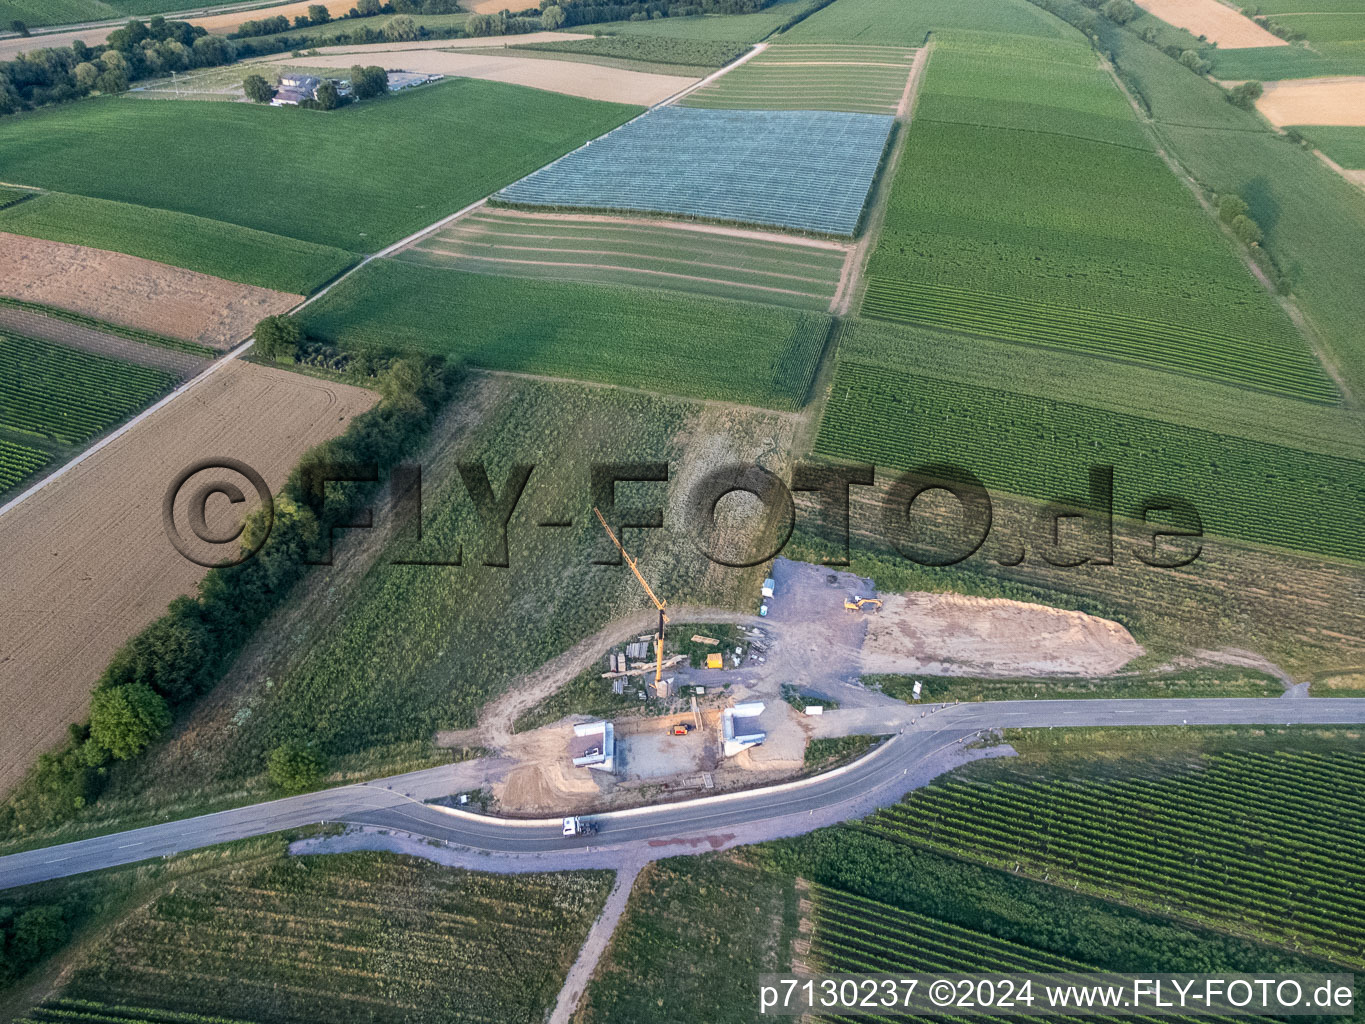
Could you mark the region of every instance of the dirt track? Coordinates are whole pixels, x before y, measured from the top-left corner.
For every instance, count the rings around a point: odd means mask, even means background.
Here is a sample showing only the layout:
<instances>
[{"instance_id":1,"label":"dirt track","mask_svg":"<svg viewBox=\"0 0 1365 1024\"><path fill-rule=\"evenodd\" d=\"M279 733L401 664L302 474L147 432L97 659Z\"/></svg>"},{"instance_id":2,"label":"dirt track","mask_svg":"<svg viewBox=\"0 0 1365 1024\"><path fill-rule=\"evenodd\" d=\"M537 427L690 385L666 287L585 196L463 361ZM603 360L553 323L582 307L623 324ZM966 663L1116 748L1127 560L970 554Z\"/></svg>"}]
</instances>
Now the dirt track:
<instances>
[{"instance_id":1,"label":"dirt track","mask_svg":"<svg viewBox=\"0 0 1365 1024\"><path fill-rule=\"evenodd\" d=\"M466 54L422 48L384 52L379 59L387 69L467 77L520 85L592 99L649 106L662 101L698 81L695 77L654 74L580 62L482 54ZM286 57L290 67L333 67L337 57L324 51L323 55L312 57Z\"/></svg>"},{"instance_id":2,"label":"dirt track","mask_svg":"<svg viewBox=\"0 0 1365 1024\"><path fill-rule=\"evenodd\" d=\"M165 489L181 468L206 457L234 456L258 469L272 489L278 488L305 448L340 432L354 415L369 407L377 397L367 390L314 380L281 370L234 361L65 475L0 518L0 550L5 552L4 574L0 575L0 715L7 724L0 759L0 792L12 786L40 752L59 741L68 723L84 716L91 686L118 646L162 612L173 597L191 591L205 571L177 554L162 529L160 507Z\"/></svg>"},{"instance_id":3,"label":"dirt track","mask_svg":"<svg viewBox=\"0 0 1365 1024\"><path fill-rule=\"evenodd\" d=\"M257 322L265 316L286 311L301 300L300 296L236 283L125 254L0 232L0 294L73 311L113 323L145 329L156 334L193 341L224 351L248 337Z\"/></svg>"},{"instance_id":4,"label":"dirt track","mask_svg":"<svg viewBox=\"0 0 1365 1024\"><path fill-rule=\"evenodd\" d=\"M1185 29L1196 36L1203 36L1216 43L1222 49L1285 46L1289 44L1260 26L1248 17L1216 0L1135 0L1139 7L1172 25Z\"/></svg>"},{"instance_id":5,"label":"dirt track","mask_svg":"<svg viewBox=\"0 0 1365 1024\"><path fill-rule=\"evenodd\" d=\"M1256 104L1259 111L1275 125L1336 126L1365 126L1365 76L1344 76L1327 78L1292 80L1264 83L1262 95Z\"/></svg>"}]
</instances>

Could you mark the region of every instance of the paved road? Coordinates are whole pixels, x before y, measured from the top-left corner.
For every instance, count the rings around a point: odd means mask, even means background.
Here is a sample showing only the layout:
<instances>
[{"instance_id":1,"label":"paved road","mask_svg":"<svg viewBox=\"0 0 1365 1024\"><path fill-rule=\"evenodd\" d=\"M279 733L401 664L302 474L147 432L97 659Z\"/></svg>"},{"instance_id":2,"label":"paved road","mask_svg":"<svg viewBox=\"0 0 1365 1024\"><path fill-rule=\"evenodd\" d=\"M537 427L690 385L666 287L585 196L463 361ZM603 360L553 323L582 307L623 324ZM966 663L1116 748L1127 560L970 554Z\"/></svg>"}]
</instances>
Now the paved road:
<instances>
[{"instance_id":1,"label":"paved road","mask_svg":"<svg viewBox=\"0 0 1365 1024\"><path fill-rule=\"evenodd\" d=\"M1261 724L1365 724L1365 700L1339 699L1282 700L1268 699L1044 700L975 703L951 706L858 709L827 713L819 727L826 734L897 734L870 756L835 772L774 787L599 815L597 836L564 839L558 820L521 821L473 815L424 804L424 800L466 789L485 768L478 762L467 762L35 850L0 858L0 888L18 886L324 821L381 826L448 841L490 855L489 868L494 868L499 855L602 851L603 867L634 847L653 847L744 827L749 838L790 835L892 803L931 775L961 762L950 755L983 730L1002 727L1040 727Z\"/></svg>"}]
</instances>

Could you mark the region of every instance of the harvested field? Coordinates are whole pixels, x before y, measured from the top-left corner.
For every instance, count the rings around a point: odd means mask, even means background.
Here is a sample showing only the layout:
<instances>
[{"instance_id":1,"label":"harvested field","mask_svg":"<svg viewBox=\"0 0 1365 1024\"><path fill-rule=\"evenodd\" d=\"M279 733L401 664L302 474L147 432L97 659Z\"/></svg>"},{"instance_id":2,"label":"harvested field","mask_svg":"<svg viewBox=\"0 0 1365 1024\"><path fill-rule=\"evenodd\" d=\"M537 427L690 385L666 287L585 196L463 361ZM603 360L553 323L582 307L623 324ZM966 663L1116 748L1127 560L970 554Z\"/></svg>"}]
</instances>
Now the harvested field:
<instances>
[{"instance_id":1,"label":"harvested field","mask_svg":"<svg viewBox=\"0 0 1365 1024\"><path fill-rule=\"evenodd\" d=\"M286 311L300 300L300 296L239 284L128 255L0 232L0 295L67 309L114 323L127 325L225 350L248 337L257 322L265 316Z\"/></svg>"},{"instance_id":2,"label":"harvested field","mask_svg":"<svg viewBox=\"0 0 1365 1024\"><path fill-rule=\"evenodd\" d=\"M1223 49L1257 48L1287 46L1287 42L1274 35L1238 11L1216 0L1134 0L1141 8L1172 25L1185 29L1195 36L1203 36Z\"/></svg>"},{"instance_id":3,"label":"harvested field","mask_svg":"<svg viewBox=\"0 0 1365 1024\"><path fill-rule=\"evenodd\" d=\"M210 363L207 358L123 338L88 327L27 310L0 306L0 329L100 355L167 372L182 380L188 379L204 369Z\"/></svg>"},{"instance_id":4,"label":"harvested field","mask_svg":"<svg viewBox=\"0 0 1365 1024\"><path fill-rule=\"evenodd\" d=\"M373 404L377 396L366 390L302 377L285 371L234 361L0 517L0 549L6 552L6 572L0 580L0 714L10 725L0 764L0 789L13 785L41 751L63 737L67 723L82 718L93 682L119 645L163 612L171 598L190 591L205 570L181 557L163 532L160 508L164 490L179 469L207 456L235 456L257 469L273 489L279 487L305 449L344 430L350 419Z\"/></svg>"},{"instance_id":5,"label":"harvested field","mask_svg":"<svg viewBox=\"0 0 1365 1024\"><path fill-rule=\"evenodd\" d=\"M343 15L355 5L354 0L301 0L298 2L185 19L194 25L205 28L210 33L224 35L231 33L246 21L257 21L278 16L286 16L292 24L295 17L308 14L308 8L317 4L324 5L333 18Z\"/></svg>"},{"instance_id":6,"label":"harvested field","mask_svg":"<svg viewBox=\"0 0 1365 1024\"><path fill-rule=\"evenodd\" d=\"M868 630L863 650L863 672L870 674L893 672L922 672L940 675L1061 675L1102 676L1114 672L1144 651L1121 624L1082 613L1003 599L972 597L946 593L910 593L888 596L880 614L867 615Z\"/></svg>"},{"instance_id":7,"label":"harvested field","mask_svg":"<svg viewBox=\"0 0 1365 1024\"><path fill-rule=\"evenodd\" d=\"M1295 125L1318 126L1365 126L1365 76L1345 76L1329 78L1304 79L1264 83L1264 91L1256 105L1261 114L1277 126Z\"/></svg>"},{"instance_id":8,"label":"harvested field","mask_svg":"<svg viewBox=\"0 0 1365 1024\"><path fill-rule=\"evenodd\" d=\"M655 74L578 62L548 60L524 57L448 52L430 49L387 51L377 61L388 69L473 78L525 86L589 99L652 106L693 84L696 77ZM291 67L334 67L338 55L325 53L319 56L282 58Z\"/></svg>"},{"instance_id":9,"label":"harvested field","mask_svg":"<svg viewBox=\"0 0 1365 1024\"><path fill-rule=\"evenodd\" d=\"M626 218L529 213L485 207L400 252L399 260L465 271L598 284L626 284L787 305L826 312L834 301L849 248L838 243L794 239L774 233L752 232L712 226L633 220Z\"/></svg>"},{"instance_id":10,"label":"harvested field","mask_svg":"<svg viewBox=\"0 0 1365 1024\"><path fill-rule=\"evenodd\" d=\"M681 100L681 105L717 109L815 109L896 115L904 95L915 51L907 47L846 45L788 44L770 46L751 60Z\"/></svg>"}]
</instances>

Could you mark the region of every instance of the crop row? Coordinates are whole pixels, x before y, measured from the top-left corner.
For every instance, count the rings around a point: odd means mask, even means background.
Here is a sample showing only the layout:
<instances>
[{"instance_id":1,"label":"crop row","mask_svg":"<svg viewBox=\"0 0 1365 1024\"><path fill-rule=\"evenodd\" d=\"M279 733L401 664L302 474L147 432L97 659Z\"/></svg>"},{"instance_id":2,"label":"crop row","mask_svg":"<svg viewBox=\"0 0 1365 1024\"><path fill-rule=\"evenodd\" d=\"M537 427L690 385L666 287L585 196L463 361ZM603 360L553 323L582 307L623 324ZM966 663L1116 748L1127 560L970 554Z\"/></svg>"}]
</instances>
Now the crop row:
<instances>
[{"instance_id":1,"label":"crop row","mask_svg":"<svg viewBox=\"0 0 1365 1024\"><path fill-rule=\"evenodd\" d=\"M1144 499L1160 494L1177 494L1195 507L1208 534L1357 559L1365 558L1365 540L1358 528L1358 511L1365 503L1365 466L1359 462L1060 401L892 370L841 358L817 439L816 452L833 458L904 469L932 463L948 463L972 471L989 486L1047 502L1084 490L1088 466L1109 464L1115 468L1117 514L1136 516Z\"/></svg>"},{"instance_id":2,"label":"crop row","mask_svg":"<svg viewBox=\"0 0 1365 1024\"><path fill-rule=\"evenodd\" d=\"M894 121L890 116L823 111L726 111L670 106L656 109L500 191L496 196L501 202L539 207L657 212L847 236L854 233Z\"/></svg>"},{"instance_id":3,"label":"crop row","mask_svg":"<svg viewBox=\"0 0 1365 1024\"><path fill-rule=\"evenodd\" d=\"M1323 402L1339 402L1336 387L1305 347L1273 337L1234 336L1196 324L1179 324L1117 312L1076 309L1061 304L1032 301L1018 295L1005 297L945 286L872 277L862 307L866 315L894 321L946 328L1012 341L1022 341L1144 363L1235 384Z\"/></svg>"},{"instance_id":4,"label":"crop row","mask_svg":"<svg viewBox=\"0 0 1365 1024\"><path fill-rule=\"evenodd\" d=\"M1365 756L1353 752L1332 754L1213 754L1204 770L1152 778L1040 780L1013 776L985 783L951 780L936 784L872 818L867 827L889 837L1009 869L1255 937L1307 949L1357 966L1365 963L1365 886L1356 867L1365 857L1365 821L1359 805L1360 779L1365 777Z\"/></svg>"},{"instance_id":5,"label":"crop row","mask_svg":"<svg viewBox=\"0 0 1365 1024\"><path fill-rule=\"evenodd\" d=\"M51 459L45 452L23 445L0 439L0 492L8 490L48 463Z\"/></svg>"},{"instance_id":6,"label":"crop row","mask_svg":"<svg viewBox=\"0 0 1365 1024\"><path fill-rule=\"evenodd\" d=\"M160 371L28 338L0 334L0 426L69 444L78 444L139 410L173 386L175 377Z\"/></svg>"}]
</instances>

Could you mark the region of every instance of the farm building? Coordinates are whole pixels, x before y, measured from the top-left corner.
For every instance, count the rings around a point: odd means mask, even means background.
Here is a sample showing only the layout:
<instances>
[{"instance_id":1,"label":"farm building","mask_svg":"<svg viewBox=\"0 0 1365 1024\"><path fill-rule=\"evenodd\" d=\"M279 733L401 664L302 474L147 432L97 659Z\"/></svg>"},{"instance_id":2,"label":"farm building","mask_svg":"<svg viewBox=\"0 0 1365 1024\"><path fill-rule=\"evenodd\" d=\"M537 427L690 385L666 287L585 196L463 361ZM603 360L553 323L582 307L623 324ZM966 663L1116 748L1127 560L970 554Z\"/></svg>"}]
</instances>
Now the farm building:
<instances>
[{"instance_id":1,"label":"farm building","mask_svg":"<svg viewBox=\"0 0 1365 1024\"><path fill-rule=\"evenodd\" d=\"M615 741L613 725L609 722L598 721L576 725L570 743L570 754L574 766L609 772L615 772Z\"/></svg>"},{"instance_id":2,"label":"farm building","mask_svg":"<svg viewBox=\"0 0 1365 1024\"><path fill-rule=\"evenodd\" d=\"M723 756L732 757L749 748L761 744L766 737L766 733L757 729L757 723L765 708L764 702L747 702L725 709L722 714Z\"/></svg>"},{"instance_id":3,"label":"farm building","mask_svg":"<svg viewBox=\"0 0 1365 1024\"><path fill-rule=\"evenodd\" d=\"M317 76L298 73L288 73L280 76L278 88L270 104L274 106L297 105L306 100L316 100L317 90L324 80ZM345 79L328 79L336 88L338 95L342 97L350 96L352 90L350 81Z\"/></svg>"}]
</instances>

